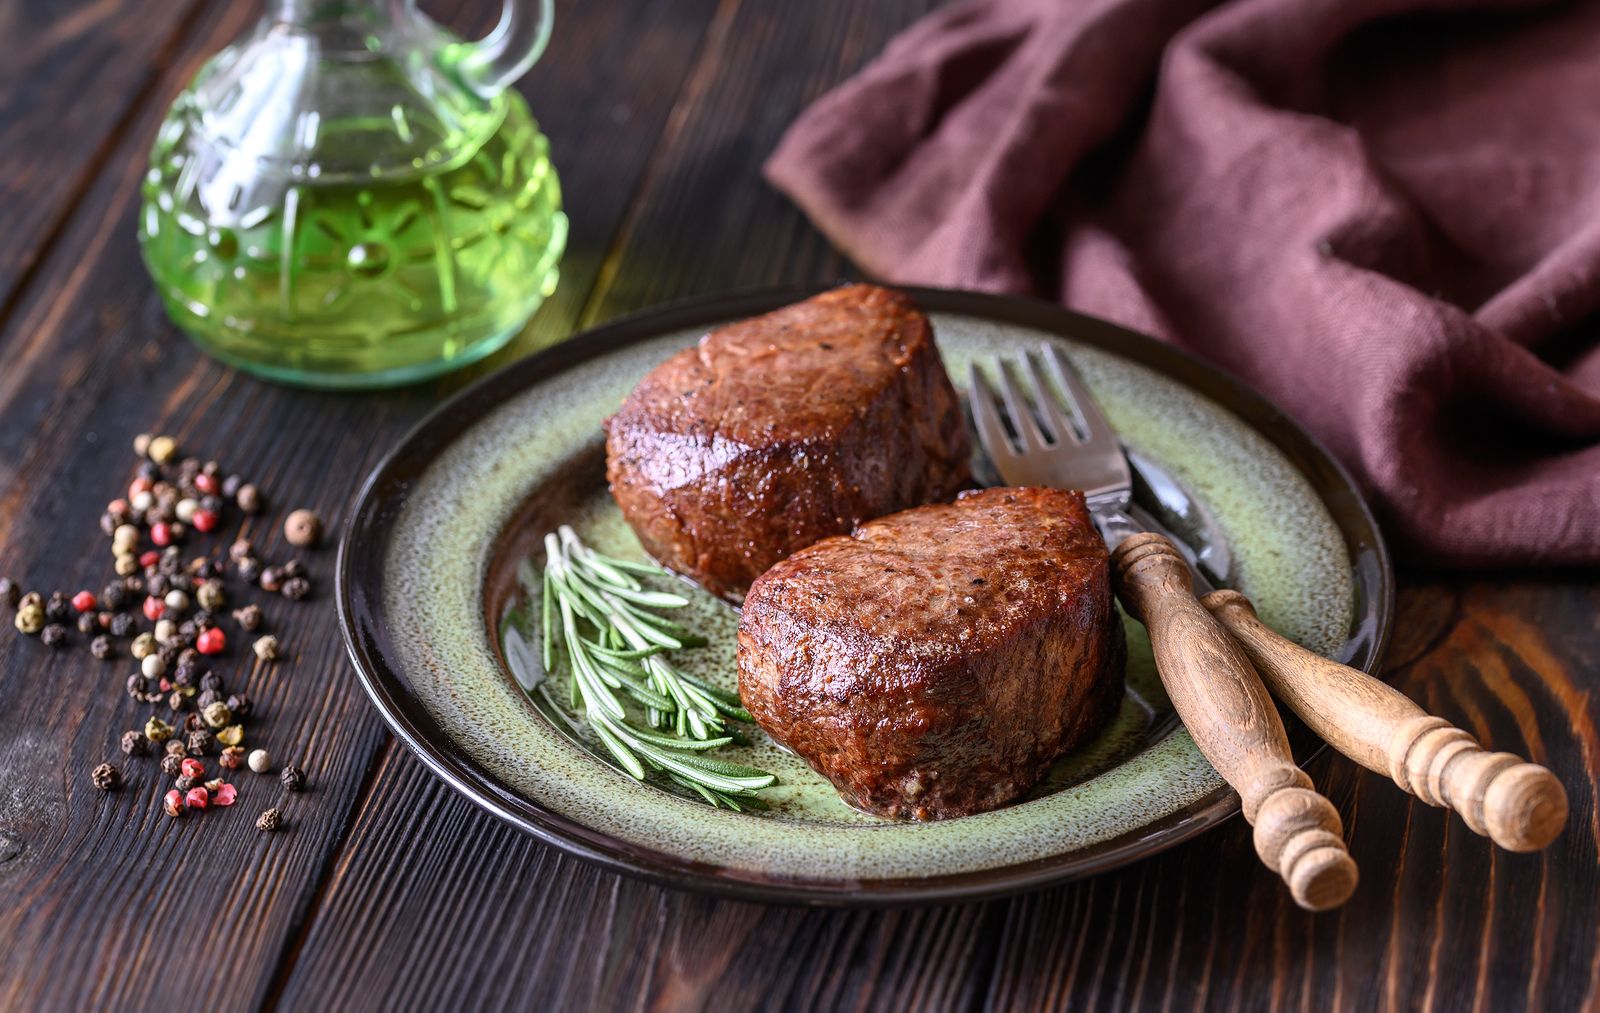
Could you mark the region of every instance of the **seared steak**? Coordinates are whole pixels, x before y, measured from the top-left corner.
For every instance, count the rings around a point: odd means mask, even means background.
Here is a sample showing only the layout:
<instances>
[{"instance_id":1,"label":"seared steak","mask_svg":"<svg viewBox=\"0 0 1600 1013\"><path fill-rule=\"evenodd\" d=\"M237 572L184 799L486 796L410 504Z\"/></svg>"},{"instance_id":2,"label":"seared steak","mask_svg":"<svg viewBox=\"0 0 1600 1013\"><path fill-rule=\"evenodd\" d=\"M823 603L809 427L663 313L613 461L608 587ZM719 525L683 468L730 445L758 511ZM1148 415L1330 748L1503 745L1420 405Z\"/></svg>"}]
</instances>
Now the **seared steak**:
<instances>
[{"instance_id":1,"label":"seared steak","mask_svg":"<svg viewBox=\"0 0 1600 1013\"><path fill-rule=\"evenodd\" d=\"M954 495L969 479L969 447L959 401L939 358L928 320L906 295L876 286L854 284L713 332L648 373L607 424L607 474L613 496L644 546L656 559L720 595L738 600L754 578L780 559L826 536L845 533L864 520Z\"/></svg>"},{"instance_id":2,"label":"seared steak","mask_svg":"<svg viewBox=\"0 0 1600 1013\"><path fill-rule=\"evenodd\" d=\"M934 820L994 809L1027 793L1060 755L1089 739L1114 711L1122 694L1124 651L1121 624L1112 600L1107 549L1092 523L1081 493L1036 488L998 488L966 493L950 504L919 507L864 524L848 536L827 538L781 561L755 581L744 604L738 638L739 691L760 726L829 779L847 802L881 816Z\"/></svg>"}]
</instances>

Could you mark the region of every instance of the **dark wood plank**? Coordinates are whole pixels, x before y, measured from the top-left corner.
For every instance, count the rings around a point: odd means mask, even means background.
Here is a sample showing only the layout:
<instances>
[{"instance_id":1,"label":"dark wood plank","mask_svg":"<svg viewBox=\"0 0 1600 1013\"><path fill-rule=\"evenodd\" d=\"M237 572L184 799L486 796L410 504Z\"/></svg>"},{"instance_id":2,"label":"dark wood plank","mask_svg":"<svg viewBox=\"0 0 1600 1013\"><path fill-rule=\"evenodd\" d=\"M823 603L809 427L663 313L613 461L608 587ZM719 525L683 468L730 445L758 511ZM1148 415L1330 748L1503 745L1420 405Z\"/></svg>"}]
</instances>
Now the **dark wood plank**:
<instances>
[{"instance_id":1,"label":"dark wood plank","mask_svg":"<svg viewBox=\"0 0 1600 1013\"><path fill-rule=\"evenodd\" d=\"M7 238L0 246L0 320L15 291L73 209L73 203L102 168L104 158L126 131L131 112L146 102L203 6L202 0L104 0L66 5L35 0L12 0L0 7L0 154L0 234Z\"/></svg>"},{"instance_id":2,"label":"dark wood plank","mask_svg":"<svg viewBox=\"0 0 1600 1013\"><path fill-rule=\"evenodd\" d=\"M94 763L117 756L117 738L147 715L119 689L132 663L97 663L82 649L54 654L32 639L0 636L0 768L8 777L0 814L0 1008L150 1006L164 1001L231 1009L265 1000L328 871L387 736L348 669L331 608L331 551L307 559L323 590L312 603L281 611L289 660L266 672L235 662L236 682L258 701L255 738L282 759L303 762L314 788L290 800L288 830L269 837L253 830L254 815L280 797L275 782L243 773L236 809L172 822L158 810L165 783L152 760L127 764L130 784L103 796L85 780ZM0 571L35 589L99 587L109 574L107 547L95 523L104 503L126 485L133 463L127 443L140 430L168 431L202 456L216 456L260 481L272 497L272 517L247 527L280 559L287 554L273 527L283 508L315 506L333 525L360 479L394 438L463 378L389 394L350 396L308 393L260 383L203 358L166 321L139 264L133 226L143 156L166 102L208 54L249 24L254 4L209 5L181 55L120 143L36 273L0 341L8 362L0 377ZM572 230L562 286L522 340L533 345L567 333L583 305L709 19L711 5L567 5L564 39L524 84L561 160ZM481 21L489 4L439 15Z\"/></svg>"}]
</instances>

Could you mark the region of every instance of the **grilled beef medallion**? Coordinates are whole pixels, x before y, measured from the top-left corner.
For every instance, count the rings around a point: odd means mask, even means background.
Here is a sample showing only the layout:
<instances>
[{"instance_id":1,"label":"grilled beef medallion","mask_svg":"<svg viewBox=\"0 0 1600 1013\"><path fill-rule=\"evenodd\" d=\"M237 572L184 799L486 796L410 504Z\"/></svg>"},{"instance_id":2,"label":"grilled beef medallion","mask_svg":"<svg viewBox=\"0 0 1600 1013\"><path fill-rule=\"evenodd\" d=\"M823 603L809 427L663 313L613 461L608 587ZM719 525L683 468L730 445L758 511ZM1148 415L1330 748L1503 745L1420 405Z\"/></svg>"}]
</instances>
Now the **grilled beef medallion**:
<instances>
[{"instance_id":1,"label":"grilled beef medallion","mask_svg":"<svg viewBox=\"0 0 1600 1013\"><path fill-rule=\"evenodd\" d=\"M969 444L957 395L944 369L926 316L902 293L871 285L851 285L714 331L649 372L607 424L607 475L614 498L647 551L666 566L693 578L715 594L738 600L756 577L782 558L825 537L848 532L859 522L920 504L948 499L969 481Z\"/></svg>"},{"instance_id":2,"label":"grilled beef medallion","mask_svg":"<svg viewBox=\"0 0 1600 1013\"><path fill-rule=\"evenodd\" d=\"M744 604L738 635L739 690L745 704L762 728L828 778L847 802L880 816L931 820L999 808L1030 790L1060 755L1087 741L1114 712L1122 695L1125 652L1120 619L1113 605L1107 549L1091 520L1081 493L1037 488L997 488L966 493L952 503L915 508L861 525L852 535L826 538L775 565L755 581Z\"/></svg>"}]
</instances>

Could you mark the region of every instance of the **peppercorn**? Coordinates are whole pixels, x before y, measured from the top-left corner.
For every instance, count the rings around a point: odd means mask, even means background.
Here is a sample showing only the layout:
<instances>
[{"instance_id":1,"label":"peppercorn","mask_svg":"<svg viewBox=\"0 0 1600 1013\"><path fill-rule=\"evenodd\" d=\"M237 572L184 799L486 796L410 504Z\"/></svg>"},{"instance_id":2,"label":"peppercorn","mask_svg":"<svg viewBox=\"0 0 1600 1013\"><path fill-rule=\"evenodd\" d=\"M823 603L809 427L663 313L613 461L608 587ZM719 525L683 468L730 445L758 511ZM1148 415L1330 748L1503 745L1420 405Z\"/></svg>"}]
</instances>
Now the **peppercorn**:
<instances>
[{"instance_id":1,"label":"peppercorn","mask_svg":"<svg viewBox=\"0 0 1600 1013\"><path fill-rule=\"evenodd\" d=\"M304 577L295 577L285 581L282 586L281 591L284 597L294 601L304 600L311 592L311 582Z\"/></svg>"},{"instance_id":2,"label":"peppercorn","mask_svg":"<svg viewBox=\"0 0 1600 1013\"><path fill-rule=\"evenodd\" d=\"M182 792L175 789L167 791L163 800L163 809L166 814L175 818L181 816L184 810L184 801Z\"/></svg>"},{"instance_id":3,"label":"peppercorn","mask_svg":"<svg viewBox=\"0 0 1600 1013\"><path fill-rule=\"evenodd\" d=\"M99 660L106 660L112 656L114 648L109 636L99 635L94 637L90 644L91 655Z\"/></svg>"},{"instance_id":4,"label":"peppercorn","mask_svg":"<svg viewBox=\"0 0 1600 1013\"><path fill-rule=\"evenodd\" d=\"M252 604L243 608L234 610L232 614L235 621L245 632L253 632L259 629L262 623L263 617L262 611L258 605Z\"/></svg>"},{"instance_id":5,"label":"peppercorn","mask_svg":"<svg viewBox=\"0 0 1600 1013\"><path fill-rule=\"evenodd\" d=\"M163 600L166 609L176 612L181 613L187 610L190 604L189 596L182 590L174 588L167 593Z\"/></svg>"},{"instance_id":6,"label":"peppercorn","mask_svg":"<svg viewBox=\"0 0 1600 1013\"><path fill-rule=\"evenodd\" d=\"M207 580L199 586L196 595L198 603L202 609L211 612L219 611L226 604L221 580Z\"/></svg>"},{"instance_id":7,"label":"peppercorn","mask_svg":"<svg viewBox=\"0 0 1600 1013\"><path fill-rule=\"evenodd\" d=\"M162 773L166 776L175 778L181 774L181 764L184 757L180 755L172 754L168 754L161 759L161 767Z\"/></svg>"},{"instance_id":8,"label":"peppercorn","mask_svg":"<svg viewBox=\"0 0 1600 1013\"><path fill-rule=\"evenodd\" d=\"M249 753L247 761L250 769L255 773L262 774L270 772L272 765L271 755L264 749L255 749Z\"/></svg>"},{"instance_id":9,"label":"peppercorn","mask_svg":"<svg viewBox=\"0 0 1600 1013\"><path fill-rule=\"evenodd\" d=\"M201 633L196 640L195 647L203 655L215 655L221 653L226 647L226 636L220 628L212 628Z\"/></svg>"},{"instance_id":10,"label":"peppercorn","mask_svg":"<svg viewBox=\"0 0 1600 1013\"><path fill-rule=\"evenodd\" d=\"M226 702L229 709L235 718L243 718L249 715L253 707L253 703L247 695L241 693L229 695Z\"/></svg>"},{"instance_id":11,"label":"peppercorn","mask_svg":"<svg viewBox=\"0 0 1600 1013\"><path fill-rule=\"evenodd\" d=\"M253 542L246 538L240 537L233 542L228 550L229 558L235 562L255 555Z\"/></svg>"},{"instance_id":12,"label":"peppercorn","mask_svg":"<svg viewBox=\"0 0 1600 1013\"><path fill-rule=\"evenodd\" d=\"M230 474L223 481L220 487L220 494L224 497L231 499L235 498L240 488L244 483L241 475L236 474Z\"/></svg>"},{"instance_id":13,"label":"peppercorn","mask_svg":"<svg viewBox=\"0 0 1600 1013\"><path fill-rule=\"evenodd\" d=\"M225 769L237 769L244 761L244 749L239 746L228 746L222 750L218 763Z\"/></svg>"},{"instance_id":14,"label":"peppercorn","mask_svg":"<svg viewBox=\"0 0 1600 1013\"><path fill-rule=\"evenodd\" d=\"M282 769L280 776L280 782L284 789L291 792L297 792L303 790L305 779L304 772L298 767L291 764L285 764Z\"/></svg>"},{"instance_id":15,"label":"peppercorn","mask_svg":"<svg viewBox=\"0 0 1600 1013\"><path fill-rule=\"evenodd\" d=\"M115 790L121 783L121 776L120 771L109 763L103 762L94 768L91 774L91 780L94 786L103 791Z\"/></svg>"},{"instance_id":16,"label":"peppercorn","mask_svg":"<svg viewBox=\"0 0 1600 1013\"><path fill-rule=\"evenodd\" d=\"M278 657L279 642L276 636L269 634L256 639L252 646L255 654L260 661L272 661Z\"/></svg>"},{"instance_id":17,"label":"peppercorn","mask_svg":"<svg viewBox=\"0 0 1600 1013\"><path fill-rule=\"evenodd\" d=\"M243 732L242 726L238 724L230 724L216 733L216 740L225 747L239 746L242 742Z\"/></svg>"},{"instance_id":18,"label":"peppercorn","mask_svg":"<svg viewBox=\"0 0 1600 1013\"><path fill-rule=\"evenodd\" d=\"M144 730L145 736L152 742L161 742L170 738L173 733L173 726L152 715L147 721Z\"/></svg>"},{"instance_id":19,"label":"peppercorn","mask_svg":"<svg viewBox=\"0 0 1600 1013\"><path fill-rule=\"evenodd\" d=\"M191 620L197 634L217 626L216 618L213 612L203 609L195 612Z\"/></svg>"},{"instance_id":20,"label":"peppercorn","mask_svg":"<svg viewBox=\"0 0 1600 1013\"><path fill-rule=\"evenodd\" d=\"M128 677L126 685L128 695L137 700L142 700L149 691L149 681L140 673L136 673Z\"/></svg>"},{"instance_id":21,"label":"peppercorn","mask_svg":"<svg viewBox=\"0 0 1600 1013\"><path fill-rule=\"evenodd\" d=\"M67 627L59 623L52 623L45 626L41 632L41 642L47 646L54 648L63 645L67 636Z\"/></svg>"},{"instance_id":22,"label":"peppercorn","mask_svg":"<svg viewBox=\"0 0 1600 1013\"><path fill-rule=\"evenodd\" d=\"M131 596L137 596L143 594L145 590L145 584L141 576L135 575L125 576L122 581L126 591Z\"/></svg>"},{"instance_id":23,"label":"peppercorn","mask_svg":"<svg viewBox=\"0 0 1600 1013\"><path fill-rule=\"evenodd\" d=\"M135 730L129 730L124 733L121 739L121 749L128 756L142 756L148 753L149 740L142 732Z\"/></svg>"},{"instance_id":24,"label":"peppercorn","mask_svg":"<svg viewBox=\"0 0 1600 1013\"><path fill-rule=\"evenodd\" d=\"M179 791L186 792L195 787L201 783L200 778L186 773L182 773L174 781L175 788Z\"/></svg>"},{"instance_id":25,"label":"peppercorn","mask_svg":"<svg viewBox=\"0 0 1600 1013\"><path fill-rule=\"evenodd\" d=\"M266 567L261 571L257 583L261 589L275 594L281 589L284 578L282 570L276 567Z\"/></svg>"},{"instance_id":26,"label":"peppercorn","mask_svg":"<svg viewBox=\"0 0 1600 1013\"><path fill-rule=\"evenodd\" d=\"M187 750L194 755L204 755L208 753L214 744L214 737L208 730L198 730L187 734Z\"/></svg>"},{"instance_id":27,"label":"peppercorn","mask_svg":"<svg viewBox=\"0 0 1600 1013\"><path fill-rule=\"evenodd\" d=\"M195 786L188 789L185 796L185 801L188 807L200 810L206 809L209 803L209 794L203 786Z\"/></svg>"},{"instance_id":28,"label":"peppercorn","mask_svg":"<svg viewBox=\"0 0 1600 1013\"><path fill-rule=\"evenodd\" d=\"M178 633L178 624L168 619L161 619L155 623L154 638L158 644L166 644L172 641Z\"/></svg>"},{"instance_id":29,"label":"peppercorn","mask_svg":"<svg viewBox=\"0 0 1600 1013\"><path fill-rule=\"evenodd\" d=\"M65 623L71 619L75 611L69 599L63 592L55 591L51 595L45 606L46 619L52 623Z\"/></svg>"},{"instance_id":30,"label":"peppercorn","mask_svg":"<svg viewBox=\"0 0 1600 1013\"><path fill-rule=\"evenodd\" d=\"M246 557L236 561L236 569L240 579L247 583L257 583L264 570L261 561L254 557Z\"/></svg>"},{"instance_id":31,"label":"peppercorn","mask_svg":"<svg viewBox=\"0 0 1600 1013\"><path fill-rule=\"evenodd\" d=\"M147 678L158 679L166 673L167 663L159 653L148 655L141 660L141 671Z\"/></svg>"},{"instance_id":32,"label":"peppercorn","mask_svg":"<svg viewBox=\"0 0 1600 1013\"><path fill-rule=\"evenodd\" d=\"M151 633L141 633L131 642L130 651L134 658L142 661L146 657L155 653L159 649L155 638Z\"/></svg>"},{"instance_id":33,"label":"peppercorn","mask_svg":"<svg viewBox=\"0 0 1600 1013\"><path fill-rule=\"evenodd\" d=\"M204 765L202 761L194 759L185 760L182 766L182 773L190 776L199 778L203 776L205 772Z\"/></svg>"},{"instance_id":34,"label":"peppercorn","mask_svg":"<svg viewBox=\"0 0 1600 1013\"><path fill-rule=\"evenodd\" d=\"M136 574L139 568L137 557L130 553L117 553L114 559L114 570L120 576L127 577Z\"/></svg>"},{"instance_id":35,"label":"peppercorn","mask_svg":"<svg viewBox=\"0 0 1600 1013\"><path fill-rule=\"evenodd\" d=\"M220 515L216 512L204 509L193 512L190 522L195 529L203 533L208 533L216 529L221 523Z\"/></svg>"},{"instance_id":36,"label":"peppercorn","mask_svg":"<svg viewBox=\"0 0 1600 1013\"><path fill-rule=\"evenodd\" d=\"M14 624L18 631L26 635L32 635L39 634L45 627L45 613L43 607L36 604L20 606L14 620Z\"/></svg>"},{"instance_id":37,"label":"peppercorn","mask_svg":"<svg viewBox=\"0 0 1600 1013\"><path fill-rule=\"evenodd\" d=\"M181 760L188 756L188 749L186 743L175 737L167 740L164 747L164 755L176 757Z\"/></svg>"},{"instance_id":38,"label":"peppercorn","mask_svg":"<svg viewBox=\"0 0 1600 1013\"><path fill-rule=\"evenodd\" d=\"M183 729L186 733L206 728L204 720L200 713L196 712L188 715L184 723Z\"/></svg>"},{"instance_id":39,"label":"peppercorn","mask_svg":"<svg viewBox=\"0 0 1600 1013\"><path fill-rule=\"evenodd\" d=\"M313 547L319 543L322 533L322 523L320 517L314 512L308 509L297 509L289 514L285 520L283 529L286 540L292 545L306 548Z\"/></svg>"},{"instance_id":40,"label":"peppercorn","mask_svg":"<svg viewBox=\"0 0 1600 1013\"><path fill-rule=\"evenodd\" d=\"M146 457L149 447L153 439L153 435L146 433L140 433L134 438L133 447L135 454L140 457Z\"/></svg>"},{"instance_id":41,"label":"peppercorn","mask_svg":"<svg viewBox=\"0 0 1600 1013\"><path fill-rule=\"evenodd\" d=\"M276 831L282 824L282 815L280 809L273 807L264 811L258 818L256 825L257 831L268 832Z\"/></svg>"},{"instance_id":42,"label":"peppercorn","mask_svg":"<svg viewBox=\"0 0 1600 1013\"><path fill-rule=\"evenodd\" d=\"M177 450L176 442L170 437L163 435L158 435L149 439L146 445L146 455L157 464L165 464L169 462L176 456Z\"/></svg>"},{"instance_id":43,"label":"peppercorn","mask_svg":"<svg viewBox=\"0 0 1600 1013\"><path fill-rule=\"evenodd\" d=\"M76 624L79 632L86 636L96 636L100 628L99 616L95 613L87 612L79 615Z\"/></svg>"},{"instance_id":44,"label":"peppercorn","mask_svg":"<svg viewBox=\"0 0 1600 1013\"><path fill-rule=\"evenodd\" d=\"M261 509L261 494L255 485L247 483L239 487L235 495L235 501L241 511L247 514L255 514Z\"/></svg>"},{"instance_id":45,"label":"peppercorn","mask_svg":"<svg viewBox=\"0 0 1600 1013\"><path fill-rule=\"evenodd\" d=\"M232 719L232 713L225 703L215 703L205 708L202 715L207 725L214 729L219 729L229 724Z\"/></svg>"},{"instance_id":46,"label":"peppercorn","mask_svg":"<svg viewBox=\"0 0 1600 1013\"><path fill-rule=\"evenodd\" d=\"M224 686L222 678L213 671L207 670L198 681L199 688L204 691L220 693L224 691Z\"/></svg>"},{"instance_id":47,"label":"peppercorn","mask_svg":"<svg viewBox=\"0 0 1600 1013\"><path fill-rule=\"evenodd\" d=\"M132 635L136 628L136 622L130 613L116 613L112 618L109 629L112 636L120 638Z\"/></svg>"},{"instance_id":48,"label":"peppercorn","mask_svg":"<svg viewBox=\"0 0 1600 1013\"><path fill-rule=\"evenodd\" d=\"M157 558L157 565L159 572L168 577L173 578L172 585L179 586L176 580L182 569L182 558L180 549L175 546L166 548Z\"/></svg>"}]
</instances>

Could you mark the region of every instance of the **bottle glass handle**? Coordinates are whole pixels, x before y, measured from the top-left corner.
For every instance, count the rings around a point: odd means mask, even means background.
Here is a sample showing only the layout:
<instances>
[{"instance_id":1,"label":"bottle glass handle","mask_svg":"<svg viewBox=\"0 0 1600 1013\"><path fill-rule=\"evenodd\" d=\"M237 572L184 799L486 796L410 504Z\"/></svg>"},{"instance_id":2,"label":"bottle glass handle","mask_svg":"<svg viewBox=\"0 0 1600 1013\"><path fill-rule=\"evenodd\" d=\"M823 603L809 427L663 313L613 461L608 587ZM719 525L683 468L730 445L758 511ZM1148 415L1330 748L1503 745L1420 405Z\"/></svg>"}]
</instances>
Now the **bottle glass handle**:
<instances>
[{"instance_id":1,"label":"bottle glass handle","mask_svg":"<svg viewBox=\"0 0 1600 1013\"><path fill-rule=\"evenodd\" d=\"M482 39L475 41L451 42L440 54L440 61L466 85L485 98L493 98L528 71L538 59L548 43L553 23L553 0L503 0L502 14L496 26ZM417 0L388 0L392 16L401 24L421 22L433 27L431 19L417 8Z\"/></svg>"}]
</instances>

